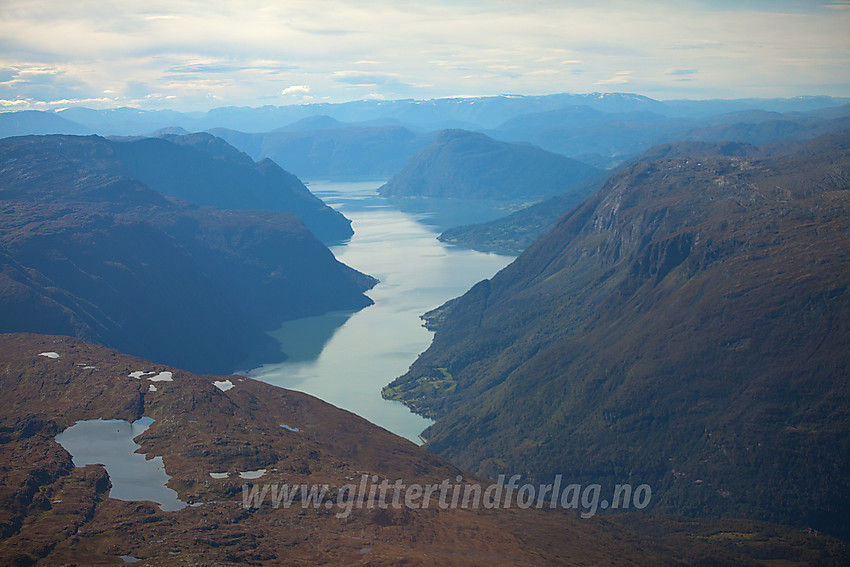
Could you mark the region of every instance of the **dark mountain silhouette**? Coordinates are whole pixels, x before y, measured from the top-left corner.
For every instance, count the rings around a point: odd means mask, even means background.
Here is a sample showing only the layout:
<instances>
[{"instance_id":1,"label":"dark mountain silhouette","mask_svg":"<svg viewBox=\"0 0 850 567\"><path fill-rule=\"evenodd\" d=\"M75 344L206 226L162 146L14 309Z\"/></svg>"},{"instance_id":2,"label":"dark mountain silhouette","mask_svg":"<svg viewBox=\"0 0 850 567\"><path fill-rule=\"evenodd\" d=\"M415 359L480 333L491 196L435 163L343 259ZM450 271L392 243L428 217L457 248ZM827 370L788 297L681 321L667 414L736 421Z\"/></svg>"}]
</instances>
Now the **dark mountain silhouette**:
<instances>
[{"instance_id":1,"label":"dark mountain silhouette","mask_svg":"<svg viewBox=\"0 0 850 567\"><path fill-rule=\"evenodd\" d=\"M329 250L292 214L272 211L222 210L200 207L159 194L126 170L115 155L137 144L128 154L140 156L138 164L161 156L163 172L216 161L210 154L163 140L152 140L153 151L146 151L147 142L110 142L98 137L44 136L0 140L0 203L2 207L0 298L0 330L63 334L76 336L154 359L200 371L231 371L258 359L282 359L278 344L264 333L284 320L342 309L357 309L372 302L361 293L373 285L374 280L337 262ZM204 156L208 159L186 162L177 167L175 156ZM251 192L251 176L242 178L246 194ZM233 171L233 162L226 159L224 170ZM211 143L216 152L227 149L217 143ZM272 164L264 165L271 173L280 170Z\"/></svg>"},{"instance_id":2,"label":"dark mountain silhouette","mask_svg":"<svg viewBox=\"0 0 850 567\"><path fill-rule=\"evenodd\" d=\"M536 200L563 192L599 174L599 170L583 163L525 144L511 144L497 141L485 135L461 130L446 130L430 145L416 154L399 173L377 190L381 195L389 197L430 197L460 199L483 199L513 201Z\"/></svg>"},{"instance_id":3,"label":"dark mountain silhouette","mask_svg":"<svg viewBox=\"0 0 850 567\"><path fill-rule=\"evenodd\" d=\"M482 475L516 472L542 482L559 473L581 482L624 482L638 479L653 485L654 509L689 515L750 517L814 527L850 538L850 436L850 395L847 386L850 369L850 135L846 131L804 144L786 144L775 157L679 156L635 163L609 179L604 188L564 216L556 226L503 271L425 317L436 333L432 346L383 393L438 421L425 434L430 449Z\"/></svg>"},{"instance_id":4,"label":"dark mountain silhouette","mask_svg":"<svg viewBox=\"0 0 850 567\"><path fill-rule=\"evenodd\" d=\"M115 139L102 142L109 146L110 156L101 160L100 167L116 175L126 175L140 180L156 191L198 204L227 209L249 209L287 211L298 216L319 239L327 243L343 241L353 234L349 221L309 192L299 179L267 158L257 163L222 139L206 133L183 135L166 135L156 138Z\"/></svg>"}]
</instances>

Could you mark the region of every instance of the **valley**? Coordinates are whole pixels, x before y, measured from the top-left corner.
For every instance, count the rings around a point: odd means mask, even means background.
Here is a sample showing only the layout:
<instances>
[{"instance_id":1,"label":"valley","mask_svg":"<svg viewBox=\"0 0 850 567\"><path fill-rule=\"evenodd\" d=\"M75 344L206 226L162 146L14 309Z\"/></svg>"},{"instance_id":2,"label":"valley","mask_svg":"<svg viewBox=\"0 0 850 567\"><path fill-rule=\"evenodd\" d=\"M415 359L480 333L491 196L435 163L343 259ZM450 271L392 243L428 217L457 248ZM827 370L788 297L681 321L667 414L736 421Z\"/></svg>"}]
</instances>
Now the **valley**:
<instances>
[{"instance_id":1,"label":"valley","mask_svg":"<svg viewBox=\"0 0 850 567\"><path fill-rule=\"evenodd\" d=\"M761 101L764 109L718 115L748 101L658 101L634 95L563 96L328 106L288 124L273 121L304 109L225 109L189 120L177 113L71 112L0 117L1 128L117 130L123 136L32 135L0 139L0 390L0 562L11 564L340 564L777 564L842 565L848 556L848 302L848 107L835 100ZM461 504L492 491L514 494L515 506ZM110 459L128 448L153 467L150 471ZM138 472L151 492L126 492L126 481ZM313 173L306 184L276 160ZM211 119L208 133L181 129ZM455 499L447 503L439 486L454 488ZM249 134L248 124L268 126L264 133Z\"/></svg>"},{"instance_id":2,"label":"valley","mask_svg":"<svg viewBox=\"0 0 850 567\"><path fill-rule=\"evenodd\" d=\"M261 0L257 2L2 0L0 18L0 567L367 567L848 567L850 557L850 0L586 2Z\"/></svg>"},{"instance_id":3,"label":"valley","mask_svg":"<svg viewBox=\"0 0 850 567\"><path fill-rule=\"evenodd\" d=\"M349 242L331 249L338 260L376 278L379 282L366 293L375 304L354 313L331 313L321 317L288 321L274 334L289 357L286 361L265 365L247 372L248 376L279 386L303 391L359 415L419 444L419 434L432 422L411 412L399 403L382 399L380 393L383 386L406 371L417 355L429 346L432 334L422 326L421 315L460 294L480 280L491 277L511 261L512 257L480 253L443 244L436 240L437 232L427 224L428 214L413 215L399 211L375 192L382 182L311 182L309 186L312 192L351 219L355 233Z\"/></svg>"}]
</instances>

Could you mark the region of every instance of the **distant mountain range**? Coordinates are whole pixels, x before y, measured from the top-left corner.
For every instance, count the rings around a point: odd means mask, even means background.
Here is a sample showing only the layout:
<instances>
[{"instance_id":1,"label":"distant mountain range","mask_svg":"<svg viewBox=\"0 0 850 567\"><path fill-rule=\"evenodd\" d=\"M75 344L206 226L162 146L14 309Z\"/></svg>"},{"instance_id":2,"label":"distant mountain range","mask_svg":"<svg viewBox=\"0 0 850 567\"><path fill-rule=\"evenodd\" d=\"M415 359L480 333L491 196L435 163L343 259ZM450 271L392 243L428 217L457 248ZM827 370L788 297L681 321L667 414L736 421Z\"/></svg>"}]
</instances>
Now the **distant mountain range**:
<instances>
[{"instance_id":1,"label":"distant mountain range","mask_svg":"<svg viewBox=\"0 0 850 567\"><path fill-rule=\"evenodd\" d=\"M434 140L435 132L449 128L476 131L505 142L524 142L603 168L612 168L658 144L683 139L720 140L718 136L760 144L771 141L808 139L825 132L819 122L850 116L850 100L826 97L689 101L679 100L660 101L627 92L533 96L512 95L425 100L359 101L337 104L313 104L251 108L220 107L205 113L182 113L168 110L148 111L130 108L103 110L69 108L54 112L9 112L0 114L0 136L49 133L117 135L149 135L162 129L180 127L189 132L212 131L257 160L267 157L303 179L387 179L400 171L406 160Z\"/></svg>"},{"instance_id":2,"label":"distant mountain range","mask_svg":"<svg viewBox=\"0 0 850 567\"><path fill-rule=\"evenodd\" d=\"M401 169L410 157L434 139L434 134L416 133L403 126L364 126L344 125L328 117L317 117L317 120L305 119L290 127L260 134L253 134L218 128L209 131L238 147L256 159L269 158L304 180L365 180L386 179Z\"/></svg>"},{"instance_id":3,"label":"distant mountain range","mask_svg":"<svg viewBox=\"0 0 850 567\"><path fill-rule=\"evenodd\" d=\"M436 333L431 347L383 393L438 421L425 432L431 450L481 475L517 473L538 482L562 473L580 482L648 481L658 491L653 510L689 515L761 518L850 536L850 436L850 395L847 388L850 357L850 130L807 142L773 147L773 157L727 157L717 150L704 156L672 146L652 152L658 159L639 160L611 177L603 188L559 220L555 227L500 273L425 316ZM747 154L747 146L737 143L724 151Z\"/></svg>"},{"instance_id":4,"label":"distant mountain range","mask_svg":"<svg viewBox=\"0 0 850 567\"><path fill-rule=\"evenodd\" d=\"M62 134L85 135L95 133L91 128L64 118L53 112L33 111L22 111L18 112L8 112L0 113L0 137L7 137L27 135L54 134Z\"/></svg>"},{"instance_id":5,"label":"distant mountain range","mask_svg":"<svg viewBox=\"0 0 850 567\"><path fill-rule=\"evenodd\" d=\"M0 202L2 209L0 296L0 332L23 331L71 335L200 372L233 371L261 357L265 361L282 359L279 345L265 333L284 320L344 309L357 309L372 303L363 293L376 281L339 263L296 215L280 210L229 210L206 207L170 197L168 193L204 204L290 210L304 216L317 233L341 237L350 234L349 221L317 200L293 177L268 160L257 164L219 139L203 134L166 139L108 140L95 136L34 136L0 139Z\"/></svg>"}]
</instances>

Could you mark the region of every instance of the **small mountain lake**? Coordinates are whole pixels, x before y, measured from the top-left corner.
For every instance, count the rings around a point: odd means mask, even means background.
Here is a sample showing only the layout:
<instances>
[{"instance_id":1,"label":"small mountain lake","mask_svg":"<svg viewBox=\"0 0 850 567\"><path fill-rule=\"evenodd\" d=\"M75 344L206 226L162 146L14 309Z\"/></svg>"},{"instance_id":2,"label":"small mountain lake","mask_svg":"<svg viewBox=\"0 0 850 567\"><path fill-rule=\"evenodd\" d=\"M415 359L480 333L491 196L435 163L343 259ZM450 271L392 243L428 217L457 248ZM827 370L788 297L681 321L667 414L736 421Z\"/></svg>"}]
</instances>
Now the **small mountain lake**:
<instances>
[{"instance_id":1,"label":"small mountain lake","mask_svg":"<svg viewBox=\"0 0 850 567\"><path fill-rule=\"evenodd\" d=\"M429 223L429 213L402 212L375 192L382 182L314 182L309 187L312 192L350 219L355 233L349 242L332 248L337 259L354 268L381 280L368 294L376 304L354 313L340 312L286 322L273 334L290 358L282 363L265 365L243 374L275 385L307 393L359 415L380 426L420 444L418 435L433 422L412 413L402 403L381 399L381 389L406 371L419 354L430 345L433 334L422 326L421 315L464 293L478 281L489 278L512 261L514 257L481 253L444 244L436 240L439 230Z\"/></svg>"},{"instance_id":2,"label":"small mountain lake","mask_svg":"<svg viewBox=\"0 0 850 567\"><path fill-rule=\"evenodd\" d=\"M152 501L158 503L163 511L181 510L187 504L179 500L177 492L167 487L168 478L161 456L147 460L144 454L134 452L141 447L133 439L146 431L153 422L152 418L144 417L132 423L122 420L91 420L79 421L56 436L56 441L71 454L75 466L80 467L92 464L104 465L112 483L109 496L116 499L131 501Z\"/></svg>"}]
</instances>

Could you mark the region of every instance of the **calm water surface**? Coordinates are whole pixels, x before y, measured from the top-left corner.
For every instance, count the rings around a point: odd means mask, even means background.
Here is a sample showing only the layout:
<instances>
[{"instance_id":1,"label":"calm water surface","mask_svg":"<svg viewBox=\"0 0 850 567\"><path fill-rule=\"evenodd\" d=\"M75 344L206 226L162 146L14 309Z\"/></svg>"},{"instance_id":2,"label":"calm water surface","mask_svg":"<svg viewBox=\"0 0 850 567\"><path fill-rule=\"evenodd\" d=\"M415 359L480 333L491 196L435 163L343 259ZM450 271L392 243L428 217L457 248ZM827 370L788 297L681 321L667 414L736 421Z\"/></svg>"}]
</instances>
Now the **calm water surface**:
<instances>
[{"instance_id":1,"label":"calm water surface","mask_svg":"<svg viewBox=\"0 0 850 567\"><path fill-rule=\"evenodd\" d=\"M290 358L282 363L261 366L244 374L280 386L308 393L359 415L401 436L419 443L418 435L432 422L412 413L399 402L383 400L380 394L382 387L404 373L419 354L429 346L433 334L422 326L421 315L466 291L478 281L488 278L512 261L512 257L475 252L445 245L436 240L438 230L428 225L428 214L402 213L375 193L381 182L314 182L310 186L311 191L352 220L355 234L349 243L331 248L337 258L352 267L379 279L380 283L367 293L376 304L355 313L338 313L287 322L274 334Z\"/></svg>"},{"instance_id":2,"label":"calm water surface","mask_svg":"<svg viewBox=\"0 0 850 567\"><path fill-rule=\"evenodd\" d=\"M71 454L75 466L80 467L92 464L103 464L113 485L108 496L115 499L131 501L152 501L158 503L163 511L172 511L181 509L187 505L178 499L177 492L164 485L169 481L161 457L146 458L144 454L134 452L141 447L133 439L144 432L154 421L150 418L144 417L132 423L121 420L93 420L79 421L55 437L56 441Z\"/></svg>"}]
</instances>

